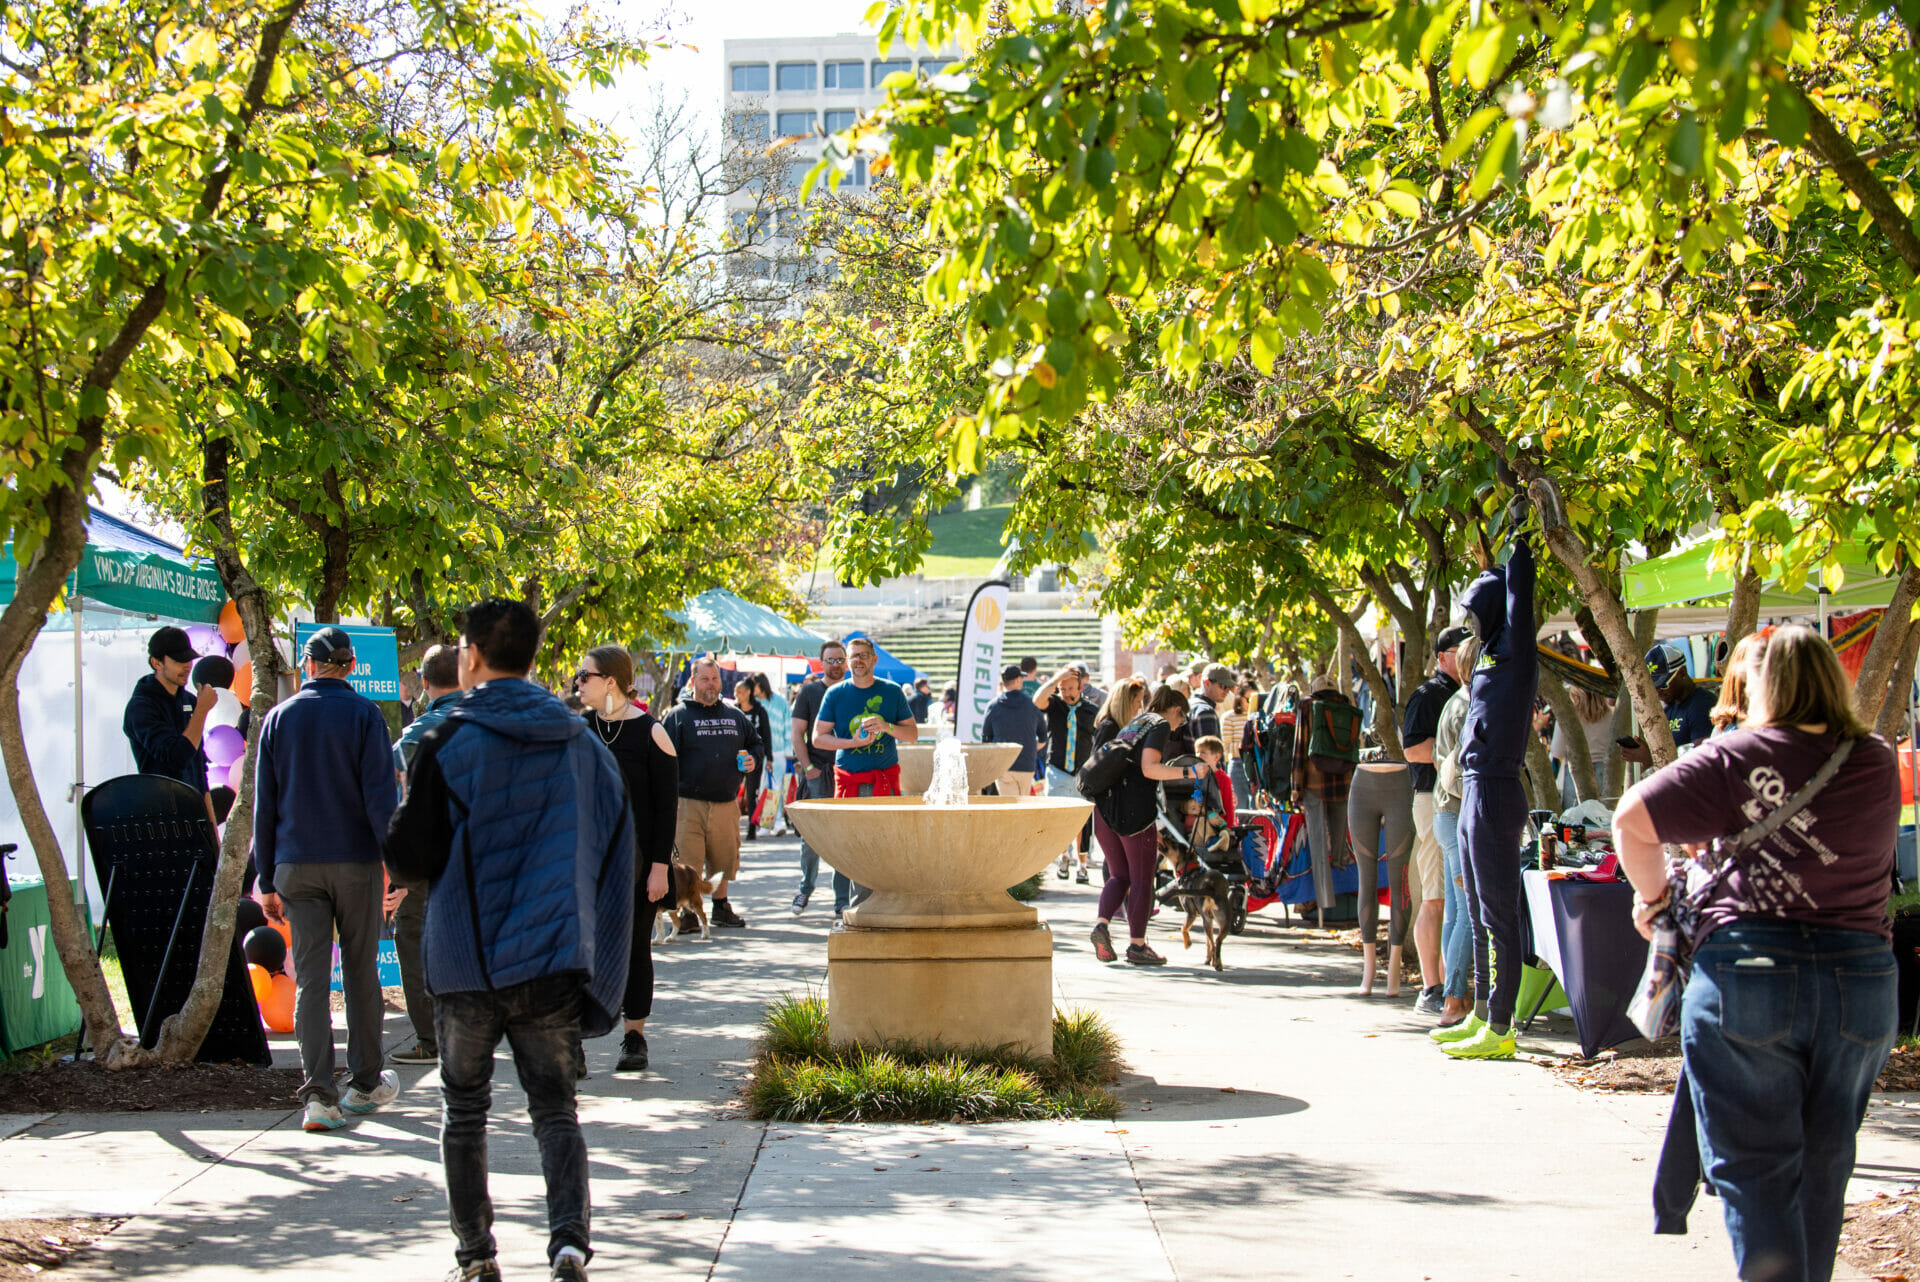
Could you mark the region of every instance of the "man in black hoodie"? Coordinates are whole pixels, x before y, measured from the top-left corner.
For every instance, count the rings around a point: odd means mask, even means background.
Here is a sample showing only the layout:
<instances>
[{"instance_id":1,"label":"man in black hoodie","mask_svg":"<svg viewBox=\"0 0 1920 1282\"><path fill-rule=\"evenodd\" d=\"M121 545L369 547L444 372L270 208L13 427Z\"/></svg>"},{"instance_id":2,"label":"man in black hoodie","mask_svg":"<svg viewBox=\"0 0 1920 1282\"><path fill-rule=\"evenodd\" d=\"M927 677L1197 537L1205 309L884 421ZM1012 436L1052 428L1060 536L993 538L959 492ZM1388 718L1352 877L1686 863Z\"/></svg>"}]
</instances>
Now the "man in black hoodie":
<instances>
[{"instance_id":1,"label":"man in black hoodie","mask_svg":"<svg viewBox=\"0 0 1920 1282\"><path fill-rule=\"evenodd\" d=\"M661 722L679 757L678 791L680 796L676 848L680 858L715 880L710 921L716 926L744 927L746 923L732 908L727 893L728 879L738 877L740 863L739 794L743 779L754 773L768 751L752 721L738 709L720 700L721 680L718 664L708 657L693 661L688 688L692 697L677 704Z\"/></svg>"},{"instance_id":2,"label":"man in black hoodie","mask_svg":"<svg viewBox=\"0 0 1920 1282\"><path fill-rule=\"evenodd\" d=\"M1483 641L1482 655L1469 681L1469 707L1461 736L1460 766L1463 772L1460 843L1474 936L1475 1006L1473 1015L1459 1024L1432 1034L1454 1058L1488 1059L1511 1058L1516 1051L1511 1025L1524 956L1520 912L1520 845L1529 806L1522 776L1538 681L1534 607L1535 568L1529 540L1521 533L1506 565L1484 571L1469 588L1464 601L1467 625Z\"/></svg>"}]
</instances>

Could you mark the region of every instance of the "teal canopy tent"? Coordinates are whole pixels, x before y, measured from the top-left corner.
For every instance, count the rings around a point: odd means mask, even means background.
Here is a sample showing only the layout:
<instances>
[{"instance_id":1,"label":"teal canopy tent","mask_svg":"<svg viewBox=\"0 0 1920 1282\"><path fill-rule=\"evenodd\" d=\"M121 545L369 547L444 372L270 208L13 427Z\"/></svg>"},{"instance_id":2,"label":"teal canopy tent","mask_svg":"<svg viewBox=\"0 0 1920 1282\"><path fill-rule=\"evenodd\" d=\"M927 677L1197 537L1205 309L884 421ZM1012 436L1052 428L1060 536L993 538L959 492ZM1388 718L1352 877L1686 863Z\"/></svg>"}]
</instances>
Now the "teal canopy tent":
<instances>
[{"instance_id":1,"label":"teal canopy tent","mask_svg":"<svg viewBox=\"0 0 1920 1282\"><path fill-rule=\"evenodd\" d=\"M868 640L875 650L875 674L884 679L909 687L918 679L926 674L899 660L861 631L856 630L846 634L845 640L851 641L859 637Z\"/></svg>"},{"instance_id":2,"label":"teal canopy tent","mask_svg":"<svg viewBox=\"0 0 1920 1282\"><path fill-rule=\"evenodd\" d=\"M752 603L725 589L711 589L690 599L682 610L668 612L685 628L685 637L675 651L780 655L816 655L825 638L795 624L768 609Z\"/></svg>"}]
</instances>

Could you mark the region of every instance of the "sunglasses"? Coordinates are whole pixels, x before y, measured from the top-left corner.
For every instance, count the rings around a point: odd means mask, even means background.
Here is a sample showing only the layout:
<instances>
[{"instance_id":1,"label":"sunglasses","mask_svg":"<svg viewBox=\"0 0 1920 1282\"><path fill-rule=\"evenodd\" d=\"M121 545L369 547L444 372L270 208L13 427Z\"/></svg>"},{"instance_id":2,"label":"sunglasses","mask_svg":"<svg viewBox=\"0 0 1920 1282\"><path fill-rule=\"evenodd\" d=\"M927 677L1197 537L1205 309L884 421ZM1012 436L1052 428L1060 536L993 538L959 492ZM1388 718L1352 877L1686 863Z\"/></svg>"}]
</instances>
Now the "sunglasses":
<instances>
[{"instance_id":1,"label":"sunglasses","mask_svg":"<svg viewBox=\"0 0 1920 1282\"><path fill-rule=\"evenodd\" d=\"M574 674L573 680L576 685L590 678L598 678L604 675L594 671L582 669Z\"/></svg>"}]
</instances>

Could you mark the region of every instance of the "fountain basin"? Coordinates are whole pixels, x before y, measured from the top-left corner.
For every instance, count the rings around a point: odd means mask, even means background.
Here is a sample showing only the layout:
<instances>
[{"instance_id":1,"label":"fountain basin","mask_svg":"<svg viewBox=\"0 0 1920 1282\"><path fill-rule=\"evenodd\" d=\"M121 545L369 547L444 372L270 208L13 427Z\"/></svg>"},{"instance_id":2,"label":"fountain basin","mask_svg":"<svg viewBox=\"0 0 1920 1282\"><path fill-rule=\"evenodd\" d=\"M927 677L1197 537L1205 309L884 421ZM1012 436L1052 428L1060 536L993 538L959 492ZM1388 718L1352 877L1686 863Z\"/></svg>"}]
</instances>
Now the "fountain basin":
<instances>
[{"instance_id":1,"label":"fountain basin","mask_svg":"<svg viewBox=\"0 0 1920 1282\"><path fill-rule=\"evenodd\" d=\"M1009 743L962 743L961 747L966 761L968 792L977 795L1009 770L1020 751L1020 745ZM932 781L934 743L897 745L900 770L900 787L903 795L914 798L924 795Z\"/></svg>"},{"instance_id":2,"label":"fountain basin","mask_svg":"<svg viewBox=\"0 0 1920 1282\"><path fill-rule=\"evenodd\" d=\"M1080 799L974 797L963 806L928 806L918 797L798 800L787 807L791 823L824 861L874 893L845 916L848 926L872 929L1032 928L1038 921L1037 911L1007 895L1005 890L1040 871L1067 847L1093 808Z\"/></svg>"}]
</instances>

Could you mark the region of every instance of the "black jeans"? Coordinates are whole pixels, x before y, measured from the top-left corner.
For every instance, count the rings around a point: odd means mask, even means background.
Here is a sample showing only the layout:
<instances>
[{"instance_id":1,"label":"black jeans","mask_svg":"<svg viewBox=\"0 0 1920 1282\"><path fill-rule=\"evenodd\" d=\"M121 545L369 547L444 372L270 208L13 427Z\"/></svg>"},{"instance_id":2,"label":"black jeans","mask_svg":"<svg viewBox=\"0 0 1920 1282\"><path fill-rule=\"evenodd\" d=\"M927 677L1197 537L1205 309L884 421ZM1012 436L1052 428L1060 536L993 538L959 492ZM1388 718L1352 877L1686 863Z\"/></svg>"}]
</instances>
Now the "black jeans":
<instances>
[{"instance_id":1,"label":"black jeans","mask_svg":"<svg viewBox=\"0 0 1920 1282\"><path fill-rule=\"evenodd\" d=\"M439 995L435 1009L443 1098L441 1149L458 1262L464 1266L496 1255L488 1182L486 1134L495 1049L504 1034L511 1049L519 1081L526 1092L546 1185L550 1262L562 1247L574 1246L590 1257L588 1156L576 1115L575 1066L584 988L582 977L570 975L541 979L492 992L464 992Z\"/></svg>"}]
</instances>

